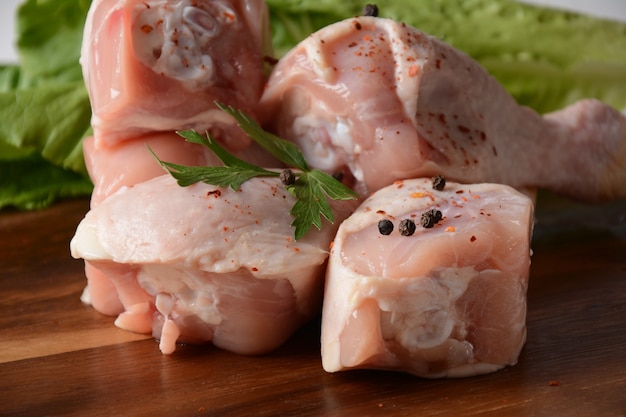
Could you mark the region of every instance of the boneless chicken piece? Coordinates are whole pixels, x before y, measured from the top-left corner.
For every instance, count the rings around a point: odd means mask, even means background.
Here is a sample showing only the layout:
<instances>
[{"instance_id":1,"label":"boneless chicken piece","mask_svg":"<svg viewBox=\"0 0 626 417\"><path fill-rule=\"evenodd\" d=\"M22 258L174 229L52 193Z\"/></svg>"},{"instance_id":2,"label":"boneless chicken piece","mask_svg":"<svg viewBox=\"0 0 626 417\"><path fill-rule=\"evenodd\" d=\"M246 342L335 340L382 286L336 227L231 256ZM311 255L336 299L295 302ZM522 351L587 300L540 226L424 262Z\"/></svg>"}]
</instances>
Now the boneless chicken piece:
<instances>
[{"instance_id":1,"label":"boneless chicken piece","mask_svg":"<svg viewBox=\"0 0 626 417\"><path fill-rule=\"evenodd\" d=\"M493 184L461 185L449 182L443 191L433 190L429 179L417 179L397 182L374 193L340 227L331 250L323 305L321 341L323 368L330 372L359 368L403 371L422 377L460 377L488 373L516 363L526 338L526 295L529 272L533 205L531 199L508 186ZM416 225L414 232L407 220L413 220Z\"/></svg>"},{"instance_id":2,"label":"boneless chicken piece","mask_svg":"<svg viewBox=\"0 0 626 417\"><path fill-rule=\"evenodd\" d=\"M79 225L70 245L72 256L85 259L95 272L89 275L90 291L83 297L103 313L118 315L115 325L134 332L151 333L160 340L160 348L165 353L174 352L176 342L198 343L211 342L217 347L243 354L265 353L279 346L299 327L320 311L324 276L329 247L338 225L355 207L355 201L331 203L336 219L335 225L325 222L321 230L314 229L299 241L294 240L290 212L294 199L277 178L255 178L244 183L238 191L199 183L188 187L181 187L167 174L129 187L123 187L90 210Z\"/></svg>"},{"instance_id":3,"label":"boneless chicken piece","mask_svg":"<svg viewBox=\"0 0 626 417\"><path fill-rule=\"evenodd\" d=\"M215 107L214 100L230 104L255 118L257 114L257 107L266 77L263 66L263 57L270 51L267 7L262 0L179 0L175 1L155 0L97 0L92 3L85 26L81 55L81 63L93 110L92 124L96 139L111 145L119 141L153 131L171 131L192 128L202 132L211 127L213 135L234 150L249 143L249 139L233 126L232 118Z\"/></svg>"},{"instance_id":4,"label":"boneless chicken piece","mask_svg":"<svg viewBox=\"0 0 626 417\"><path fill-rule=\"evenodd\" d=\"M498 82L470 57L433 37L400 22L376 17L355 17L330 25L309 36L279 61L272 73L262 100L267 126L281 136L299 143L311 165L332 172L347 166L366 191L373 192L397 180L442 175L451 180L469 183L491 182L507 184L516 187L539 187L579 199L592 200L626 196L626 120L621 113L595 100L583 100L565 109L542 117L530 109L519 106Z\"/></svg>"}]
</instances>

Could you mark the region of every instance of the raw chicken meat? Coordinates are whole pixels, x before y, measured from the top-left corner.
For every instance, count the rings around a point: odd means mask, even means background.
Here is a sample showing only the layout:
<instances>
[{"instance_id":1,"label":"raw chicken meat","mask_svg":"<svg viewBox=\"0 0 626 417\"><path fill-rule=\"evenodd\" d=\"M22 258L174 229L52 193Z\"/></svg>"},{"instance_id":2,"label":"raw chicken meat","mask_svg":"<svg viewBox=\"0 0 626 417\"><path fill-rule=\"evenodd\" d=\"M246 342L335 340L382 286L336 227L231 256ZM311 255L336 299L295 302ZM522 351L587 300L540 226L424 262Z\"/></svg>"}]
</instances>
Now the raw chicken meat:
<instances>
[{"instance_id":1,"label":"raw chicken meat","mask_svg":"<svg viewBox=\"0 0 626 417\"><path fill-rule=\"evenodd\" d=\"M233 119L214 105L215 100L231 104L255 117L266 75L263 65L264 54L270 51L266 5L262 0L169 1L97 0L92 3L85 27L81 63L93 110L92 124L94 136L85 140L83 147L87 167L94 186L91 203L93 209L119 189L140 183L163 174L163 170L148 151L147 145L163 160L186 165L210 165L221 164L213 154L203 147L187 143L173 131L194 128L201 131L206 130L239 158L260 166L279 166L276 160L254 143L235 124ZM117 315L122 313L122 324L140 315L133 306L146 304L139 300L150 299L134 281L120 281L120 269L85 260L87 285L81 299L105 314ZM126 326L145 331L146 323ZM117 215L131 215L141 210L134 209ZM124 313L125 305L132 311ZM149 309L141 314L152 314Z\"/></svg>"},{"instance_id":2,"label":"raw chicken meat","mask_svg":"<svg viewBox=\"0 0 626 417\"><path fill-rule=\"evenodd\" d=\"M542 117L530 109L520 106L479 64L463 53L416 29L392 20L367 16L351 18L329 26L309 36L278 62L272 73L262 99L266 126L281 136L297 142L312 166L332 172L346 165L369 193L398 180L439 175L464 183L494 182L519 187L542 187L577 199L594 200L626 196L626 118L616 110L595 100L583 100L563 110Z\"/></svg>"},{"instance_id":3,"label":"raw chicken meat","mask_svg":"<svg viewBox=\"0 0 626 417\"><path fill-rule=\"evenodd\" d=\"M533 223L533 204L530 198L508 186L496 184L463 185L448 182L443 191L433 190L430 179L415 179L397 182L374 193L339 228L329 257L323 306L321 343L323 368L330 372L359 368L381 369L403 371L422 377L459 377L488 373L516 363L526 337L526 294L530 263L530 242ZM405 219L412 219L418 224L412 235L410 227L403 227ZM420 226L422 215L431 221L430 228Z\"/></svg>"},{"instance_id":4,"label":"raw chicken meat","mask_svg":"<svg viewBox=\"0 0 626 417\"><path fill-rule=\"evenodd\" d=\"M105 314L119 314L115 325L134 332L151 332L159 341L163 353L173 353L176 341L191 343L211 342L217 347L243 354L258 354L268 352L281 344L301 325L319 312L328 249L339 223L351 213L358 204L354 201L332 202L336 224L324 223L322 230L311 230L302 240L294 241L289 212L295 200L277 178L254 178L244 183L238 191L199 183L181 188L170 175L166 174L130 187L122 187L91 210L79 225L70 245L72 256L85 259L96 271L90 277L90 290L84 298Z\"/></svg>"},{"instance_id":5,"label":"raw chicken meat","mask_svg":"<svg viewBox=\"0 0 626 417\"><path fill-rule=\"evenodd\" d=\"M94 207L123 186L130 186L164 174L164 170L149 151L148 147L162 160L174 163L191 166L201 166L222 165L218 158L207 148L187 142L175 132L153 132L134 139L129 139L112 146L98 146L94 137L86 138L83 144L83 151L90 178L94 184L94 188L91 198L91 206ZM267 152L254 143L247 147L233 153L238 157L259 166L279 166L278 162Z\"/></svg>"},{"instance_id":6,"label":"raw chicken meat","mask_svg":"<svg viewBox=\"0 0 626 417\"><path fill-rule=\"evenodd\" d=\"M233 119L212 104L216 100L232 105L253 117L258 113L258 103L267 77L264 67L264 56L271 52L267 8L263 0L96 0L92 3L86 22L81 54L81 63L93 110L92 124L96 141L114 145L117 141L136 137L146 132L183 130L193 128L201 132L211 127L215 137L233 150L248 146L249 138L233 125Z\"/></svg>"}]
</instances>

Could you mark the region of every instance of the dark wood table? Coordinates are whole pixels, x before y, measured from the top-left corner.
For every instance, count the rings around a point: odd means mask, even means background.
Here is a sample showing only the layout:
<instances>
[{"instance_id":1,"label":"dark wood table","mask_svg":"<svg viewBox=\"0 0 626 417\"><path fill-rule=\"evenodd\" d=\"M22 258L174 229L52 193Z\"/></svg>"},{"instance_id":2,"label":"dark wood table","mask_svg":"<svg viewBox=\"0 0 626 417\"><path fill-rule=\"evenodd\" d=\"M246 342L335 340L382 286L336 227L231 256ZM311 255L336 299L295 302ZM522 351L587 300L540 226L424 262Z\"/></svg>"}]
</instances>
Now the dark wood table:
<instances>
[{"instance_id":1,"label":"dark wood table","mask_svg":"<svg viewBox=\"0 0 626 417\"><path fill-rule=\"evenodd\" d=\"M101 315L78 300L85 283L82 262L70 258L68 244L77 224L88 208L88 199L66 200L40 212L0 211L0 415L31 416L220 416L321 415L362 416L626 416L626 201L587 206L540 195L534 239L528 311L528 340L517 365L489 375L462 379L427 380L400 373L373 371L353 371L328 375L321 367L319 351L319 320L305 327L274 353L259 357L240 356L209 346L182 346L172 356L163 356L152 338L123 331L113 326L113 318Z\"/></svg>"}]
</instances>

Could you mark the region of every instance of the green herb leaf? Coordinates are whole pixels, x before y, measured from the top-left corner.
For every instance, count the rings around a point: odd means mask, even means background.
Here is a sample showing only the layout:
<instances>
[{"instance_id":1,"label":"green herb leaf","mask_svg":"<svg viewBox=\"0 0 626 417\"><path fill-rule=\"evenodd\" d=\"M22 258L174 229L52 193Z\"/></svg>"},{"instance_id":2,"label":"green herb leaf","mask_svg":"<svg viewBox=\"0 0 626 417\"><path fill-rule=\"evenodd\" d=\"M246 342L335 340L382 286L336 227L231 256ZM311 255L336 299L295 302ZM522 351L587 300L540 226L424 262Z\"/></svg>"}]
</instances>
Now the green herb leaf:
<instances>
[{"instance_id":1,"label":"green herb leaf","mask_svg":"<svg viewBox=\"0 0 626 417\"><path fill-rule=\"evenodd\" d=\"M259 176L279 176L278 172L271 171L255 166L237 158L231 154L221 146L207 133L205 137L192 130L182 131L177 133L189 142L203 145L209 148L224 164L224 166L188 166L167 162L160 160L152 150L148 148L152 154L163 168L173 176L181 186L188 186L197 182L201 182L224 187L230 187L236 191L246 181L251 178Z\"/></svg>"},{"instance_id":2,"label":"green herb leaf","mask_svg":"<svg viewBox=\"0 0 626 417\"><path fill-rule=\"evenodd\" d=\"M322 226L321 216L324 216L329 222L334 223L334 216L331 208L322 189L317 181L310 176L310 172L300 176L296 182L292 187L297 200L290 212L294 219L291 225L295 227L294 236L297 241L304 236L313 225L320 230Z\"/></svg>"},{"instance_id":3,"label":"green herb leaf","mask_svg":"<svg viewBox=\"0 0 626 417\"><path fill-rule=\"evenodd\" d=\"M252 139L278 159L289 166L293 167L302 171L309 171L309 167L303 155L296 145L262 129L258 124L244 113L229 106L216 102L216 105L222 110L233 116L240 126Z\"/></svg>"},{"instance_id":4,"label":"green herb leaf","mask_svg":"<svg viewBox=\"0 0 626 417\"><path fill-rule=\"evenodd\" d=\"M294 238L299 241L314 225L319 230L322 226L322 216L330 222L334 222L334 216L328 198L336 200L346 200L358 198L358 194L325 172L315 169L311 170L301 152L296 145L265 131L253 120L245 114L231 107L216 103L219 108L233 116L242 128L252 139L282 162L301 171L295 173L296 181L285 188L297 199L289 213L295 218L291 224L294 228ZM281 174L277 171L271 171L251 164L237 158L216 142L208 133L204 136L192 130L176 132L188 141L208 147L222 162L225 166L186 166L162 161L150 150L161 166L174 177L180 186L187 186L199 182L203 182L236 190L246 181L254 177L265 176L277 177Z\"/></svg>"},{"instance_id":5,"label":"green herb leaf","mask_svg":"<svg viewBox=\"0 0 626 417\"><path fill-rule=\"evenodd\" d=\"M325 195L334 200L346 200L358 198L358 194L330 175L322 171L314 169L307 174L325 194Z\"/></svg>"}]
</instances>

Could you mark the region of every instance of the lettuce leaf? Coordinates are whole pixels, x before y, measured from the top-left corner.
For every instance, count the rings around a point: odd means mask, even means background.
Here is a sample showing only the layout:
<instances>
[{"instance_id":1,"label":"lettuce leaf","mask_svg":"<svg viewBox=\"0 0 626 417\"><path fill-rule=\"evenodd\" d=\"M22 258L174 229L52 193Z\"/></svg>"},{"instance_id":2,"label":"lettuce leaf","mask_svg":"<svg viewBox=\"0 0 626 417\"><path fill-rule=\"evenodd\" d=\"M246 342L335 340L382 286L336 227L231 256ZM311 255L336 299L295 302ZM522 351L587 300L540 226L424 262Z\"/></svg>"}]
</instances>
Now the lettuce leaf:
<instances>
[{"instance_id":1,"label":"lettuce leaf","mask_svg":"<svg viewBox=\"0 0 626 417\"><path fill-rule=\"evenodd\" d=\"M89 194L93 188L86 171L82 151L82 139L91 133L90 122L91 110L79 63L80 49L83 27L91 0L64 1L56 0L26 0L19 8L16 16L17 26L17 45L20 65L0 66L0 175L0 208L11 206L21 209L37 209L45 207L60 198Z\"/></svg>"},{"instance_id":2,"label":"lettuce leaf","mask_svg":"<svg viewBox=\"0 0 626 417\"><path fill-rule=\"evenodd\" d=\"M17 47L20 64L25 76L31 79L32 83L77 81L82 79L82 73L79 63L80 51L84 25L91 0L26 0L19 8L17 14Z\"/></svg>"},{"instance_id":3,"label":"lettuce leaf","mask_svg":"<svg viewBox=\"0 0 626 417\"><path fill-rule=\"evenodd\" d=\"M90 195L93 187L89 179L82 175L50 163L39 155L35 154L30 156L12 160L0 161L0 207L14 207L21 210L29 210L45 208L60 198Z\"/></svg>"}]
</instances>

